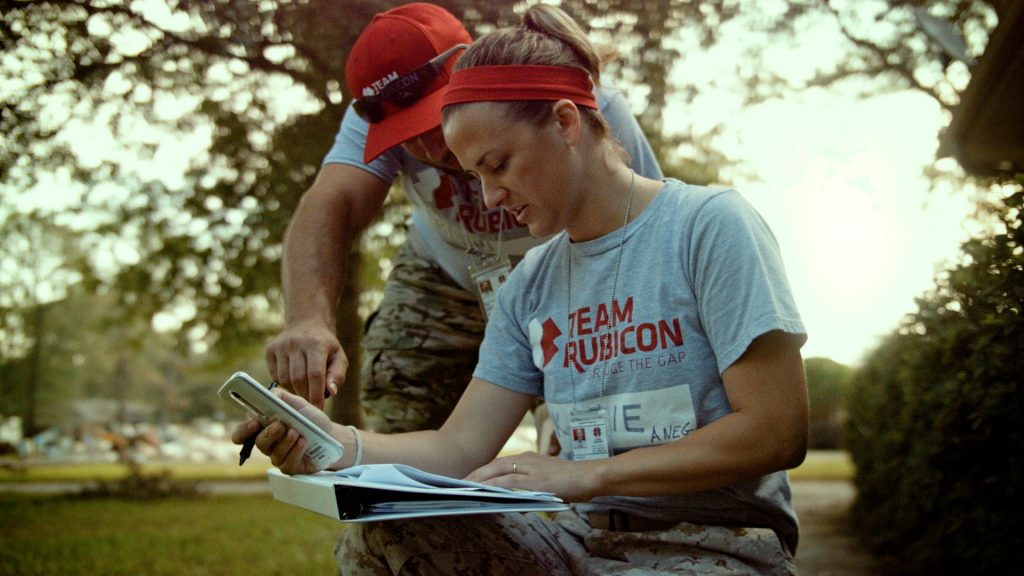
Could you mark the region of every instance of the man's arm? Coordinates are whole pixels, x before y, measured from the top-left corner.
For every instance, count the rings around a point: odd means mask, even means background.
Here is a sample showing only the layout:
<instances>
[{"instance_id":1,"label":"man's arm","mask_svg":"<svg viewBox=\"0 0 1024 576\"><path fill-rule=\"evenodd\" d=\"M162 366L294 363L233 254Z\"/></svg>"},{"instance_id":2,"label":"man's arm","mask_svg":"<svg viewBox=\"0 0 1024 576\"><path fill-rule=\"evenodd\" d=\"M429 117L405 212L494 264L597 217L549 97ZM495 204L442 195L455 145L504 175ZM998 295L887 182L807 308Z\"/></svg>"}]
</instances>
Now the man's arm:
<instances>
[{"instance_id":1,"label":"man's arm","mask_svg":"<svg viewBox=\"0 0 1024 576\"><path fill-rule=\"evenodd\" d=\"M344 380L349 361L335 334L335 316L337 304L346 276L346 262L353 243L379 213L389 189L389 184L368 172L350 165L330 163L323 166L314 184L305 192L286 232L282 265L282 274L286 311L286 327L266 348L266 359L271 375L284 387L309 400L318 407L323 407L325 386L335 394Z\"/></svg>"}]
</instances>

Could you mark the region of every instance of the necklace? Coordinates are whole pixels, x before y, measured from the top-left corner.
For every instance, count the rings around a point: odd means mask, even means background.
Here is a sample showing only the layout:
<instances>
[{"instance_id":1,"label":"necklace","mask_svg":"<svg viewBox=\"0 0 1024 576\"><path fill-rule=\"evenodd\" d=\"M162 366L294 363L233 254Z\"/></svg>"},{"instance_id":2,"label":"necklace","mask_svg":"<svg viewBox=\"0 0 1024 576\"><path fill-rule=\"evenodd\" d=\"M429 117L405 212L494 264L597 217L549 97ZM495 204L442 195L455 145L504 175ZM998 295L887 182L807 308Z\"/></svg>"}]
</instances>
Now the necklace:
<instances>
[{"instance_id":1,"label":"necklace","mask_svg":"<svg viewBox=\"0 0 1024 576\"><path fill-rule=\"evenodd\" d=\"M610 299L610 305L614 307L615 298L622 257L622 252L630 216L632 204L635 192L635 172L631 170L631 177L630 186L620 240L617 250L617 254ZM572 282L572 256L571 247L567 257L567 294L566 301L567 321L570 317L571 312ZM602 374L600 388L600 397L604 397L604 388L607 375L607 363L611 353L611 345L603 360L601 368ZM574 378L575 369L571 363L568 367L571 391L572 406L576 405ZM602 346L600 336L597 340L597 353L601 356L605 356L605 351Z\"/></svg>"}]
</instances>

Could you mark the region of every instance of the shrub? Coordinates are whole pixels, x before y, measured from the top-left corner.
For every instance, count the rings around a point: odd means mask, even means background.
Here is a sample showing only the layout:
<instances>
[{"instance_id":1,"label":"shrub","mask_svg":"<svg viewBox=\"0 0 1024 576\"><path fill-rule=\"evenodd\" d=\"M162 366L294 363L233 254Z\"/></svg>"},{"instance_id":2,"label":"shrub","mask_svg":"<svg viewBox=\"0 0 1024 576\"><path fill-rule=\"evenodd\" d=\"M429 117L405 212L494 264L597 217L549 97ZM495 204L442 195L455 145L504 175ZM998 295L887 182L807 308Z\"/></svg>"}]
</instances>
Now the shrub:
<instances>
[{"instance_id":1,"label":"shrub","mask_svg":"<svg viewBox=\"0 0 1024 576\"><path fill-rule=\"evenodd\" d=\"M904 572L918 574L953 573L998 573L1015 560L1024 543L1018 520L1021 507L1024 442L1024 397L1020 388L1024 353L1024 240L1024 192L1018 191L993 208L1000 229L988 236L964 243L964 261L941 278L936 290L917 300L918 311L881 345L854 377L847 440L857 471L855 481L860 494L853 511L855 522L874 551L897 558Z\"/></svg>"},{"instance_id":2,"label":"shrub","mask_svg":"<svg viewBox=\"0 0 1024 576\"><path fill-rule=\"evenodd\" d=\"M852 368L827 358L809 358L804 361L809 397L809 408L810 432L809 439L810 449L837 449L845 447L845 440L843 436L844 426L847 417L846 405L853 374Z\"/></svg>"}]
</instances>

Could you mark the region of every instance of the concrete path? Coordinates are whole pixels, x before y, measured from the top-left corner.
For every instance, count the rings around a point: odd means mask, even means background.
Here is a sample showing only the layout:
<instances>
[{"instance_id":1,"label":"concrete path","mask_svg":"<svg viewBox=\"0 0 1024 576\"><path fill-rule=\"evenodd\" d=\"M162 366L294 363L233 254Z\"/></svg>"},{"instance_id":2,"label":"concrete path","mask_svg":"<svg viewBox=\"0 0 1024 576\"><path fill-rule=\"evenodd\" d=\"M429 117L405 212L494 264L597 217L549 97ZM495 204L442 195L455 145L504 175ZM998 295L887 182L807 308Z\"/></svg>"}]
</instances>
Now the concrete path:
<instances>
[{"instance_id":1,"label":"concrete path","mask_svg":"<svg viewBox=\"0 0 1024 576\"><path fill-rule=\"evenodd\" d=\"M856 496L856 490L850 481L805 481L792 481L793 500L800 522L800 539L796 560L800 576L876 576L882 572L880 563L862 547L849 526L849 510Z\"/></svg>"}]
</instances>

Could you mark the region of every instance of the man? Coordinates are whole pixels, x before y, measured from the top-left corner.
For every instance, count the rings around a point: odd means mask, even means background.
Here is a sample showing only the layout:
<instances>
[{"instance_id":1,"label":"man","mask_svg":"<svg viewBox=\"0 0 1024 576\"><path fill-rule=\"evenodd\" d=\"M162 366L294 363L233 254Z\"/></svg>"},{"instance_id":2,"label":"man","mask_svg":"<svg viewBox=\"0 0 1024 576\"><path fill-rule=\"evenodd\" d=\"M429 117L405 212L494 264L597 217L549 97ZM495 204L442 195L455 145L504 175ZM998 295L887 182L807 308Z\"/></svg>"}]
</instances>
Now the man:
<instances>
[{"instance_id":1,"label":"man","mask_svg":"<svg viewBox=\"0 0 1024 576\"><path fill-rule=\"evenodd\" d=\"M344 281L346 256L361 232L375 219L396 176L413 208L408 238L386 283L382 303L370 321L364 340L363 403L369 428L388 433L434 428L444 422L471 378L486 320L485 312L513 263L529 248L540 243L509 212L485 209L479 183L464 173L444 142L440 126L441 95L457 58L472 39L462 24L443 8L425 3L410 3L376 15L354 44L346 63L346 82L356 100L347 112L314 184L303 196L284 240L283 279L286 303L286 328L267 346L266 357L271 374L282 385L322 407L325 387L333 396L341 385L349 362L334 332L336 305ZM648 177L661 178L660 168L620 92L601 86L596 91L601 112L632 159L633 170Z\"/></svg>"}]
</instances>

